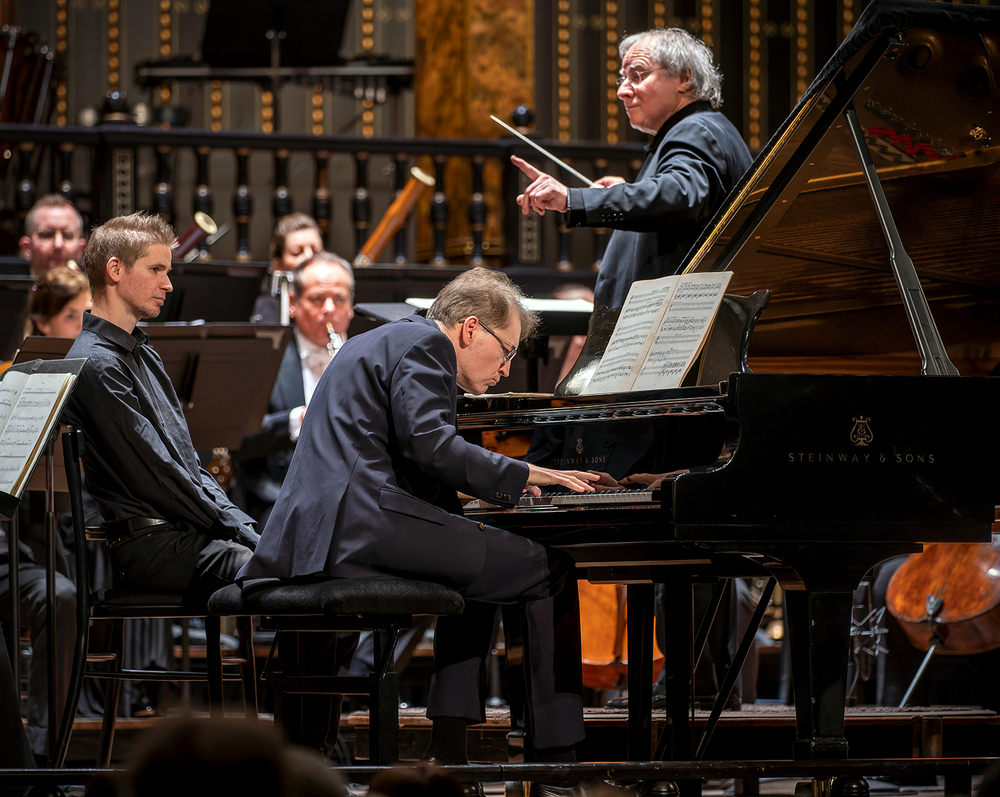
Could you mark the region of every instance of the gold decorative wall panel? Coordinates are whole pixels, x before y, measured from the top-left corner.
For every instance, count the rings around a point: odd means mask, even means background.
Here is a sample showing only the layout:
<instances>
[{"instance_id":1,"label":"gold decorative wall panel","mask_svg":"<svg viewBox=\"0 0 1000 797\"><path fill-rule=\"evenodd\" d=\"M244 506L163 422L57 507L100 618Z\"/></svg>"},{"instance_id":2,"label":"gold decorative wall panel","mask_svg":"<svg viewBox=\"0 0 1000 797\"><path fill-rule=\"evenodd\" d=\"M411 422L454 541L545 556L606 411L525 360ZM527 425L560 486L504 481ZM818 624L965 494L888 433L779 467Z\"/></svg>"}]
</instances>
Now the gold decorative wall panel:
<instances>
[{"instance_id":1,"label":"gold decorative wall panel","mask_svg":"<svg viewBox=\"0 0 1000 797\"><path fill-rule=\"evenodd\" d=\"M416 71L415 76L416 110L415 129L417 136L440 137L500 138L504 131L489 119L491 114L509 122L515 108L520 105L534 106L534 0L416 0ZM446 236L446 254L451 263L466 263L472 248L471 226L468 216L472 177L470 165L453 158L446 164L444 189L449 203L449 220ZM500 197L501 164L488 161L483 165L487 219L483 242L486 256L497 254L502 241L502 211ZM429 221L429 197L418 208L418 259L430 258L434 233ZM421 166L433 174L433 166L429 161Z\"/></svg>"}]
</instances>

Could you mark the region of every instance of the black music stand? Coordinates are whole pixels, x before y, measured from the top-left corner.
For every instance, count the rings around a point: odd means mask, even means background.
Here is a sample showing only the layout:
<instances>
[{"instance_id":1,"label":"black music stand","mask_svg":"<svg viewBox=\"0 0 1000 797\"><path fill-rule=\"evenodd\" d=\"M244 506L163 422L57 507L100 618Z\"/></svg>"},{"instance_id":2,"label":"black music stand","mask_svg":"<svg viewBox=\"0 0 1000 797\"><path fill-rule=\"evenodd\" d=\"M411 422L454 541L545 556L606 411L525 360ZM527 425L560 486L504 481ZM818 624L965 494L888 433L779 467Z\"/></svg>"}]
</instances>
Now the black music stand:
<instances>
[{"instance_id":1,"label":"black music stand","mask_svg":"<svg viewBox=\"0 0 1000 797\"><path fill-rule=\"evenodd\" d=\"M290 327L245 324L147 325L143 328L160 357L180 399L195 448L201 452L222 446L234 450L239 448L244 435L259 431L291 331Z\"/></svg>"},{"instance_id":2,"label":"black music stand","mask_svg":"<svg viewBox=\"0 0 1000 797\"><path fill-rule=\"evenodd\" d=\"M27 479L12 493L0 491L0 520L10 521L7 532L8 552L8 590L10 597L9 621L11 633L7 643L15 683L19 683L20 673L19 629L20 625L19 544L20 537L17 516L22 494L28 490L43 490L46 495L46 542L47 608L50 619L47 629L47 639L49 650L48 690L51 696L56 692L55 658L57 654L55 612L55 525L54 494L58 488L55 473L55 441L62 409L69 397L72 387L71 383L65 393L60 396L50 417L36 426L36 430L31 432L35 447L25 466L32 470ZM16 362L6 373L21 372L28 374L65 374L77 377L86 361L82 359L67 360L59 357ZM50 700L48 706L49 738L50 750L55 747L56 701ZM65 473L63 469L62 488L65 491ZM45 467L40 470L37 466L44 461Z\"/></svg>"},{"instance_id":3,"label":"black music stand","mask_svg":"<svg viewBox=\"0 0 1000 797\"><path fill-rule=\"evenodd\" d=\"M175 263L170 276L173 289L167 296L156 322L187 322L200 321L220 323L241 323L249 320L253 312L254 304L259 294L265 270L259 267L242 265L234 267L212 263Z\"/></svg>"},{"instance_id":4,"label":"black music stand","mask_svg":"<svg viewBox=\"0 0 1000 797\"><path fill-rule=\"evenodd\" d=\"M8 359L15 352L23 337L23 330L25 322L28 297L35 282L34 278L25 274L0 274L0 360Z\"/></svg>"},{"instance_id":5,"label":"black music stand","mask_svg":"<svg viewBox=\"0 0 1000 797\"><path fill-rule=\"evenodd\" d=\"M339 52L343 39L349 0L213 0L208 10L202 46L202 59L214 67L272 67L272 41L268 36L269 31L277 31L281 34L278 40L279 64L288 67L332 66L342 62Z\"/></svg>"}]
</instances>

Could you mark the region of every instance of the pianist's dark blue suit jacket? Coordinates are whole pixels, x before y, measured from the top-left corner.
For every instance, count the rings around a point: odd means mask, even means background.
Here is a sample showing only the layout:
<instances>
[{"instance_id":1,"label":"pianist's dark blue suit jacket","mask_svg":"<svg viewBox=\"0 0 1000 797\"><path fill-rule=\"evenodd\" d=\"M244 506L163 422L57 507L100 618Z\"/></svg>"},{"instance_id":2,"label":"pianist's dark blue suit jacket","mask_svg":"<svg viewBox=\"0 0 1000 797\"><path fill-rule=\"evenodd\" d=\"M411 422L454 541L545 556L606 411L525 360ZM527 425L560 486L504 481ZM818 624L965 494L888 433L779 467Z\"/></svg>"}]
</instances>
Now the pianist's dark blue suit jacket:
<instances>
[{"instance_id":1,"label":"pianist's dark blue suit jacket","mask_svg":"<svg viewBox=\"0 0 1000 797\"><path fill-rule=\"evenodd\" d=\"M480 574L485 557L486 535L474 533L480 525L462 516L456 489L508 507L515 504L527 480L529 466L464 441L456 432L456 359L453 345L432 321L413 315L348 340L320 380L305 417L291 465L253 558L240 572L240 578L291 577L323 573L335 576L358 577L386 574L421 577L461 589Z\"/></svg>"}]
</instances>

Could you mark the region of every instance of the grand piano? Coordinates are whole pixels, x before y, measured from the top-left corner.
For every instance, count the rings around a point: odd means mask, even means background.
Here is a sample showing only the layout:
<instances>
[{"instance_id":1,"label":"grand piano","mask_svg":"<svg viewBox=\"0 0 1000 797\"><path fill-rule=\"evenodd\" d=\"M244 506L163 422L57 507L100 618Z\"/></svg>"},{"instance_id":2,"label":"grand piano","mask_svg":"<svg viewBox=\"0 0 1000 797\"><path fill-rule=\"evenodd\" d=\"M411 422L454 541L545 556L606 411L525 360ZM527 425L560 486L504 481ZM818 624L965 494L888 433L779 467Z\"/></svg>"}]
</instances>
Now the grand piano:
<instances>
[{"instance_id":1,"label":"grand piano","mask_svg":"<svg viewBox=\"0 0 1000 797\"><path fill-rule=\"evenodd\" d=\"M989 376L1000 360L1000 170L1000 9L922 2L875 1L758 158L686 259L686 272L729 270L735 274L699 383L668 391L585 397L572 395L572 373L551 398L505 396L460 399L459 428L473 439L483 432L531 431L531 456L556 465L607 470L613 474L687 470L665 480L658 490L621 493L575 505L563 496L505 511L479 504L466 512L572 553L583 578L629 585L629 661L630 711L629 758L649 759L649 673L652 583L679 584L664 611L692 640L688 583L736 575L767 574L784 587L797 726L793 754L796 759L848 758L844 722L852 591L871 566L894 555L918 551L922 542L988 542L1000 491L1000 464L991 451L998 437L999 378ZM671 651L666 730L659 752L675 761L702 754L694 749L689 724L692 643L680 645L690 656ZM592 319L587 348L576 368L587 369L600 354L615 314L598 310Z\"/></svg>"}]
</instances>

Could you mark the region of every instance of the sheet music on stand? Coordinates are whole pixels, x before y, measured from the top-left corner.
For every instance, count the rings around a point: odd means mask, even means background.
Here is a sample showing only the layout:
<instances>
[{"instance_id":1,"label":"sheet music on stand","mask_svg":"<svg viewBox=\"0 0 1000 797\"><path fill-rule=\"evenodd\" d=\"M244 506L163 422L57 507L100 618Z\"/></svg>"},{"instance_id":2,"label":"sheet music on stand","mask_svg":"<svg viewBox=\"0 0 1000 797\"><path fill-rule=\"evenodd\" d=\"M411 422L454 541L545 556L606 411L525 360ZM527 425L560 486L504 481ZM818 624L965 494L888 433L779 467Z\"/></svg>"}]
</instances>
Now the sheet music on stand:
<instances>
[{"instance_id":1,"label":"sheet music on stand","mask_svg":"<svg viewBox=\"0 0 1000 797\"><path fill-rule=\"evenodd\" d=\"M49 439L58 425L61 414L86 359L35 360L14 364L0 378L0 519L10 520L16 511L22 495Z\"/></svg>"}]
</instances>

